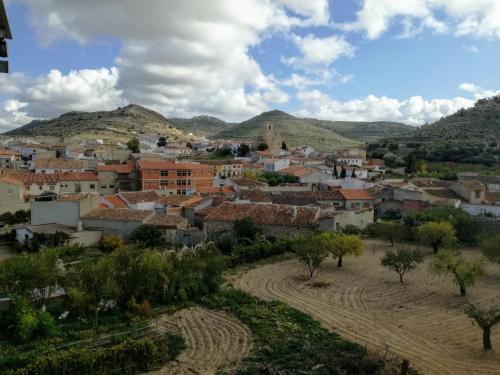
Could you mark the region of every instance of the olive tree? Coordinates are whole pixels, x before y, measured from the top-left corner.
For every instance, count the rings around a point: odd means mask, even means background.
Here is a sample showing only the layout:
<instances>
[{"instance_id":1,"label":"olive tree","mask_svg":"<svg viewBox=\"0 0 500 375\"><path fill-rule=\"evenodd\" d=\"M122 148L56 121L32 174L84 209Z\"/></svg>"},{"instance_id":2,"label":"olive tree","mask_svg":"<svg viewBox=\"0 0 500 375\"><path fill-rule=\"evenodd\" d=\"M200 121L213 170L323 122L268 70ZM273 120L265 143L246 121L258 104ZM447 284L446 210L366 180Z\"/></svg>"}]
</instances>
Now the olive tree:
<instances>
[{"instance_id":1,"label":"olive tree","mask_svg":"<svg viewBox=\"0 0 500 375\"><path fill-rule=\"evenodd\" d=\"M343 257L350 255L359 256L363 253L364 247L361 238L357 235L338 233L337 234L329 233L329 238L328 245L329 251L333 257L338 259L338 267L342 267L343 263Z\"/></svg>"},{"instance_id":2,"label":"olive tree","mask_svg":"<svg viewBox=\"0 0 500 375\"><path fill-rule=\"evenodd\" d=\"M461 257L460 255L448 250L444 250L435 255L431 266L433 271L435 274L444 276L451 275L455 284L459 286L461 296L466 296L466 288L474 285L477 280L484 272L484 267L482 261L468 261Z\"/></svg>"},{"instance_id":3,"label":"olive tree","mask_svg":"<svg viewBox=\"0 0 500 375\"><path fill-rule=\"evenodd\" d=\"M377 223L376 223L374 228L376 236L390 242L393 247L395 241L403 238L404 234L404 228L399 222L395 221L382 221Z\"/></svg>"},{"instance_id":4,"label":"olive tree","mask_svg":"<svg viewBox=\"0 0 500 375\"><path fill-rule=\"evenodd\" d=\"M403 275L408 272L417 268L418 264L423 263L423 256L420 251L416 250L412 250L407 247L403 246L395 252L391 251L387 252L381 260L381 265L398 274L400 278L400 283L403 284Z\"/></svg>"},{"instance_id":5,"label":"olive tree","mask_svg":"<svg viewBox=\"0 0 500 375\"><path fill-rule=\"evenodd\" d=\"M492 350L491 335L491 331L492 327L500 322L500 307L497 307L489 309L483 309L479 307L472 304L465 307L465 312L470 318L474 320L479 327L483 330L483 347L484 351Z\"/></svg>"},{"instance_id":6,"label":"olive tree","mask_svg":"<svg viewBox=\"0 0 500 375\"><path fill-rule=\"evenodd\" d=\"M483 255L490 261L494 263L500 263L500 234L491 237L485 240L481 243L481 250Z\"/></svg>"},{"instance_id":7,"label":"olive tree","mask_svg":"<svg viewBox=\"0 0 500 375\"><path fill-rule=\"evenodd\" d=\"M438 252L441 247L453 244L456 240L456 232L451 223L444 221L439 222L427 222L422 224L417 228L416 235L417 238L421 243L432 247L434 254Z\"/></svg>"},{"instance_id":8,"label":"olive tree","mask_svg":"<svg viewBox=\"0 0 500 375\"><path fill-rule=\"evenodd\" d=\"M320 234L312 234L299 236L295 239L293 247L294 251L299 262L306 265L308 269L310 278L312 279L315 271L319 268L324 259L328 256L328 239L326 233Z\"/></svg>"}]
</instances>

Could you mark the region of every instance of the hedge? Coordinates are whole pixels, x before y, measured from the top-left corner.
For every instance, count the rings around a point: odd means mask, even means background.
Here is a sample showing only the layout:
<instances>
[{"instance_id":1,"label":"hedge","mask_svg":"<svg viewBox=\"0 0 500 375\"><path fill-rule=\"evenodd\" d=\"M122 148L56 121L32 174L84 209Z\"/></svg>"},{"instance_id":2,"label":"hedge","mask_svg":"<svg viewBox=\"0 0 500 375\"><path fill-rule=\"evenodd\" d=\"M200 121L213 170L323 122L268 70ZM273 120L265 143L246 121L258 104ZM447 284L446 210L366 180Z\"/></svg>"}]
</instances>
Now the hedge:
<instances>
[{"instance_id":1,"label":"hedge","mask_svg":"<svg viewBox=\"0 0 500 375\"><path fill-rule=\"evenodd\" d=\"M165 335L154 340L148 337L134 340L129 339L114 345L103 347L81 347L60 351L56 351L36 357L32 362L21 368L7 370L6 375L63 375L68 374L91 375L98 374L102 375L111 374L135 374L149 371L174 359L184 348L184 342L181 336Z\"/></svg>"}]
</instances>

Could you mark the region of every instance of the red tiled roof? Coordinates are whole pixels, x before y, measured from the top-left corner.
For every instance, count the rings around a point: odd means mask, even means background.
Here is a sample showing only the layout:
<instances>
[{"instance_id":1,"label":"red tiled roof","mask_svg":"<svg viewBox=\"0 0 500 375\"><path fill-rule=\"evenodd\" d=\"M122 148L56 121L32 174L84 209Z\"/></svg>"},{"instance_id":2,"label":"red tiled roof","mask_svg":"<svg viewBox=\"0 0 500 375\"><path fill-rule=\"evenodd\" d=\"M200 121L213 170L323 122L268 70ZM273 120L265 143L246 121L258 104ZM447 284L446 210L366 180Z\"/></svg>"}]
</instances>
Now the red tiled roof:
<instances>
[{"instance_id":1,"label":"red tiled roof","mask_svg":"<svg viewBox=\"0 0 500 375\"><path fill-rule=\"evenodd\" d=\"M126 202L122 200L119 196L113 195L107 195L102 197L103 201L105 201L113 207L110 208L128 208L128 206ZM108 207L105 203L104 206L104 207Z\"/></svg>"},{"instance_id":2,"label":"red tiled roof","mask_svg":"<svg viewBox=\"0 0 500 375\"><path fill-rule=\"evenodd\" d=\"M16 173L9 176L24 183L25 185L29 185L34 183L41 184L57 184L59 180L58 174L45 174L25 173Z\"/></svg>"},{"instance_id":3,"label":"red tiled roof","mask_svg":"<svg viewBox=\"0 0 500 375\"><path fill-rule=\"evenodd\" d=\"M278 172L292 175L298 177L302 177L319 171L316 170L311 168L307 168L302 166L293 166L282 169Z\"/></svg>"},{"instance_id":4,"label":"red tiled roof","mask_svg":"<svg viewBox=\"0 0 500 375\"><path fill-rule=\"evenodd\" d=\"M79 201L89 196L89 193L77 193L73 194L62 195L57 199L60 201L66 201L70 202Z\"/></svg>"},{"instance_id":5,"label":"red tiled roof","mask_svg":"<svg viewBox=\"0 0 500 375\"><path fill-rule=\"evenodd\" d=\"M212 171L215 167L208 165L204 164L190 163L175 163L171 161L165 160L138 160L137 165L138 169L151 170L177 170L181 169L192 170L208 170Z\"/></svg>"},{"instance_id":6,"label":"red tiled roof","mask_svg":"<svg viewBox=\"0 0 500 375\"><path fill-rule=\"evenodd\" d=\"M0 151L0 155L15 156L21 156L23 155L14 151L2 149Z\"/></svg>"},{"instance_id":7,"label":"red tiled roof","mask_svg":"<svg viewBox=\"0 0 500 375\"><path fill-rule=\"evenodd\" d=\"M139 191L135 192L123 192L119 193L123 199L124 199L130 204L135 204L145 202L157 202L161 200L161 196L154 191Z\"/></svg>"},{"instance_id":8,"label":"red tiled roof","mask_svg":"<svg viewBox=\"0 0 500 375\"><path fill-rule=\"evenodd\" d=\"M201 186L196 188L196 191L201 194L206 193L230 193L234 192L234 189L230 186L219 187L211 186Z\"/></svg>"},{"instance_id":9,"label":"red tiled roof","mask_svg":"<svg viewBox=\"0 0 500 375\"><path fill-rule=\"evenodd\" d=\"M339 189L339 191L346 200L372 200L373 198L369 193L368 191L361 189Z\"/></svg>"},{"instance_id":10,"label":"red tiled roof","mask_svg":"<svg viewBox=\"0 0 500 375\"><path fill-rule=\"evenodd\" d=\"M36 160L35 165L35 169L88 169L88 162L83 160L66 159L60 158L54 159L40 159Z\"/></svg>"},{"instance_id":11,"label":"red tiled roof","mask_svg":"<svg viewBox=\"0 0 500 375\"><path fill-rule=\"evenodd\" d=\"M97 172L102 171L109 171L117 173L130 173L135 170L135 166L132 164L114 164L110 165L100 165L96 167Z\"/></svg>"},{"instance_id":12,"label":"red tiled roof","mask_svg":"<svg viewBox=\"0 0 500 375\"><path fill-rule=\"evenodd\" d=\"M148 218L155 214L151 211L137 210L123 209L117 208L113 209L107 208L98 208L93 210L82 216L83 219L102 220L108 220L131 221L144 221Z\"/></svg>"},{"instance_id":13,"label":"red tiled roof","mask_svg":"<svg viewBox=\"0 0 500 375\"><path fill-rule=\"evenodd\" d=\"M94 172L64 172L66 173L61 173L57 174L59 178L59 181L98 181L98 175Z\"/></svg>"},{"instance_id":14,"label":"red tiled roof","mask_svg":"<svg viewBox=\"0 0 500 375\"><path fill-rule=\"evenodd\" d=\"M160 214L156 214L148 219L146 224L154 225L163 228L168 228L175 229L181 226L187 226L187 219L181 216L175 215Z\"/></svg>"},{"instance_id":15,"label":"red tiled roof","mask_svg":"<svg viewBox=\"0 0 500 375\"><path fill-rule=\"evenodd\" d=\"M0 178L0 181L3 182L11 184L19 185L23 185L23 182L20 181L14 178L7 176Z\"/></svg>"},{"instance_id":16,"label":"red tiled roof","mask_svg":"<svg viewBox=\"0 0 500 375\"><path fill-rule=\"evenodd\" d=\"M309 227L314 226L318 223L320 211L320 208L290 206L286 205L268 204L246 204L225 202L211 209L205 217L205 221L223 221L232 222L246 218L248 218L258 225L277 225L299 227Z\"/></svg>"}]
</instances>

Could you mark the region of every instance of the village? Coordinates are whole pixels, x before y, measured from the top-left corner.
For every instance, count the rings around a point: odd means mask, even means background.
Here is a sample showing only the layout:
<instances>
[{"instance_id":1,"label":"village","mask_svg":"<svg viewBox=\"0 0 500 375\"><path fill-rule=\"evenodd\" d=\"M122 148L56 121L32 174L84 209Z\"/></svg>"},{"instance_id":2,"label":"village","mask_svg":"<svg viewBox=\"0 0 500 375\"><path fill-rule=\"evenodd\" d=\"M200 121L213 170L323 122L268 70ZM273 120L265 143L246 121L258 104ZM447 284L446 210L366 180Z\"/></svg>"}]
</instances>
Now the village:
<instances>
[{"instance_id":1,"label":"village","mask_svg":"<svg viewBox=\"0 0 500 375\"><path fill-rule=\"evenodd\" d=\"M445 181L429 178L386 177L387 169L382 159L367 159L364 149L343 149L331 152L319 152L308 146L289 148L272 126L262 128L259 136L251 142L221 140L192 142L189 146L168 142L159 134L141 135L133 149L125 145L104 143L100 141L69 144L55 137L39 137L18 139L3 137L0 159L0 218L23 210L30 212L31 221L14 225L17 241L22 242L33 238L36 233L52 234L63 232L70 236L69 243L90 246L95 244L103 234L112 234L126 240L135 228L148 223L162 230L165 245L174 247L193 246L214 239L216 234L239 219L249 217L255 224L265 227L267 235L279 238L293 233L323 230L365 229L380 218L400 218L435 207L461 208L473 216L494 218L500 214L500 176L482 176L472 172L458 174L457 181ZM7 223L2 222L4 232L11 229ZM214 152L224 158L208 158Z\"/></svg>"}]
</instances>

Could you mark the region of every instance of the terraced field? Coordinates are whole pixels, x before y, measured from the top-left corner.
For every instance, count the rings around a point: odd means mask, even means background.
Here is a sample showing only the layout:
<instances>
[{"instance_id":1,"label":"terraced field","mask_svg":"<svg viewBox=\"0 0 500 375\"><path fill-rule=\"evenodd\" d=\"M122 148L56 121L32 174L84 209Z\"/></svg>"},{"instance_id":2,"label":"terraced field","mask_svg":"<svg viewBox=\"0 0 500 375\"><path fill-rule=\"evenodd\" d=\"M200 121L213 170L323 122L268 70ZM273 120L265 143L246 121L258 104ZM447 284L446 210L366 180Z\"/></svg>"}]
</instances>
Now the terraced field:
<instances>
[{"instance_id":1,"label":"terraced field","mask_svg":"<svg viewBox=\"0 0 500 375\"><path fill-rule=\"evenodd\" d=\"M182 310L173 315L164 315L158 321L158 327L160 331L176 332L184 337L187 347L181 354L178 359L152 374L185 375L199 374L208 375L219 373L230 373L242 359L248 356L252 347L252 339L251 332L243 323L223 312L209 310L199 307Z\"/></svg>"},{"instance_id":2,"label":"terraced field","mask_svg":"<svg viewBox=\"0 0 500 375\"><path fill-rule=\"evenodd\" d=\"M313 287L305 276L306 272L303 266L292 260L262 266L249 271L236 280L234 285L263 299L276 299L309 314L323 323L327 328L337 332L347 339L356 342L384 355L410 359L412 367L426 374L500 374L500 326L495 327L492 334L493 345L498 351L485 354L482 350L481 332L462 311L461 305L467 301L489 305L500 302L500 266L488 266L487 273L477 285L468 290L467 298L458 297L458 289L450 280L433 277L429 271L430 255L419 269L407 275L405 285L399 285L398 275L380 267L380 258L389 247L385 242L367 241L365 254L358 258L346 258L343 269L338 269L334 260L328 259L314 278L325 283L320 287ZM466 250L465 256L475 257L478 253Z\"/></svg>"}]
</instances>

